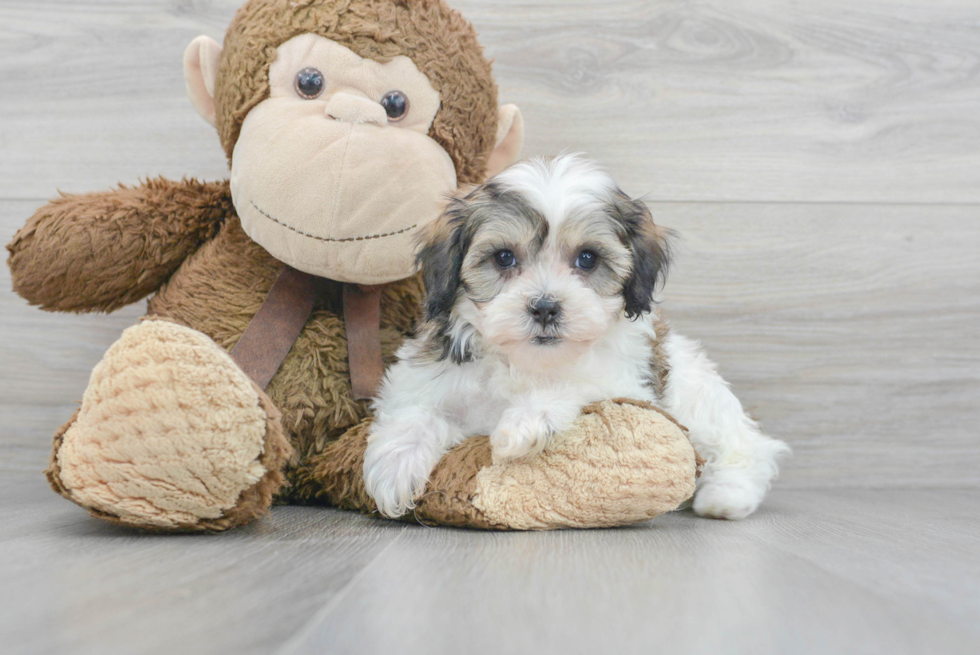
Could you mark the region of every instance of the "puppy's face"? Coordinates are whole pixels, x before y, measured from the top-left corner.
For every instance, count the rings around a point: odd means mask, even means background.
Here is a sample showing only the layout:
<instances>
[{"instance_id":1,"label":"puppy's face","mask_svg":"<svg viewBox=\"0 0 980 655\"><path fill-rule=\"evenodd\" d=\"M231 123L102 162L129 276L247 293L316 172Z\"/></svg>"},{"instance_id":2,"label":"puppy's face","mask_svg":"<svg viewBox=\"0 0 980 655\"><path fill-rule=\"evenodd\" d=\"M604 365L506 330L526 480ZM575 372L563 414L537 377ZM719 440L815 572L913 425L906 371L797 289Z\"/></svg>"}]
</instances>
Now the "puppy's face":
<instances>
[{"instance_id":1,"label":"puppy's face","mask_svg":"<svg viewBox=\"0 0 980 655\"><path fill-rule=\"evenodd\" d=\"M446 212L428 231L419 254L427 289L428 337L434 357L464 361L470 357L476 336L504 353L513 365L531 370L551 367L581 355L624 316L633 317L651 310L656 285L666 270L668 257L665 233L654 224L646 207L623 194L607 175L579 157L569 156L548 161L532 160L518 164L462 197L451 200Z\"/></svg>"}]
</instances>

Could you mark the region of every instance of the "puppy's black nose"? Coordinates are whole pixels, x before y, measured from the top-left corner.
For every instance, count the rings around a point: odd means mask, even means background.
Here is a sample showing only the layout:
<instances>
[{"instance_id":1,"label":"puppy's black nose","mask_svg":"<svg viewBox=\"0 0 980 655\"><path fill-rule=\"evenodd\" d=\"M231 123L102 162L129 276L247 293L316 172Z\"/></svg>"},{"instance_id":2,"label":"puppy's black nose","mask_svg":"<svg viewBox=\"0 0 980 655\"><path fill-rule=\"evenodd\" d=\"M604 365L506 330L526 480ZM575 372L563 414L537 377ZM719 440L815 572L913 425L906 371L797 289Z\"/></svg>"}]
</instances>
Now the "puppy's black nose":
<instances>
[{"instance_id":1,"label":"puppy's black nose","mask_svg":"<svg viewBox=\"0 0 980 655\"><path fill-rule=\"evenodd\" d=\"M554 298L546 296L532 301L529 305L528 310L536 322L543 327L547 327L556 323L561 313L561 303Z\"/></svg>"}]
</instances>

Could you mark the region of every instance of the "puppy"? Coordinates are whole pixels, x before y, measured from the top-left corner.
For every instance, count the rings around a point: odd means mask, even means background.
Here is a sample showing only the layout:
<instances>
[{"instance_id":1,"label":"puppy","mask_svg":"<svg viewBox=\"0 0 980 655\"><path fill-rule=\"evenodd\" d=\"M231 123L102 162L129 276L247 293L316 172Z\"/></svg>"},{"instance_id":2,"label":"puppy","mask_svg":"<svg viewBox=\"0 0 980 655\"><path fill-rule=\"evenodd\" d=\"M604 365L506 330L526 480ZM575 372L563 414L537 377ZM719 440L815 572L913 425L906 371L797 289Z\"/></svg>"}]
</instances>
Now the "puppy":
<instances>
[{"instance_id":1,"label":"puppy","mask_svg":"<svg viewBox=\"0 0 980 655\"><path fill-rule=\"evenodd\" d=\"M788 447L763 435L696 343L671 332L655 312L655 292L669 265L668 232L654 224L647 206L626 196L602 170L575 154L550 160L534 159L518 163L463 197L452 199L443 215L425 233L418 256L427 289L426 318L415 337L403 345L381 388L365 456L365 483L381 514L395 518L412 509L437 461L453 446L469 436L489 434L495 460L523 457L540 452L578 417L585 404L626 396L656 403L687 426L696 449L707 460L693 506L700 515L733 519L745 517L757 508L777 471L777 459Z\"/></svg>"}]
</instances>

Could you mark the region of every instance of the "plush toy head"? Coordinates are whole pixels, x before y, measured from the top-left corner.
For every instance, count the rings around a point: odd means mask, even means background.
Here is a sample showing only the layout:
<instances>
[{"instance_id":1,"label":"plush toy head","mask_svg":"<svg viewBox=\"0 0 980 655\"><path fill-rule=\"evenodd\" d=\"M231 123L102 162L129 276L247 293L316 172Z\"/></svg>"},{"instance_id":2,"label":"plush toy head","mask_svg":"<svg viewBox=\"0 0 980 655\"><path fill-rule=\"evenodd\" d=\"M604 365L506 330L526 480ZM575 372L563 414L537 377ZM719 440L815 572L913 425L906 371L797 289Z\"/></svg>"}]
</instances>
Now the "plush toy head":
<instances>
[{"instance_id":1,"label":"plush toy head","mask_svg":"<svg viewBox=\"0 0 980 655\"><path fill-rule=\"evenodd\" d=\"M232 168L231 187L235 206L247 234L277 258L305 272L344 282L378 284L405 278L414 272L413 246L419 230L438 216L444 200L459 184L478 183L518 158L523 139L523 124L516 106L497 107L497 88L471 25L440 0L251 0L240 9L221 46L206 36L197 38L185 53L185 74L191 99L198 111L217 128Z\"/></svg>"}]
</instances>

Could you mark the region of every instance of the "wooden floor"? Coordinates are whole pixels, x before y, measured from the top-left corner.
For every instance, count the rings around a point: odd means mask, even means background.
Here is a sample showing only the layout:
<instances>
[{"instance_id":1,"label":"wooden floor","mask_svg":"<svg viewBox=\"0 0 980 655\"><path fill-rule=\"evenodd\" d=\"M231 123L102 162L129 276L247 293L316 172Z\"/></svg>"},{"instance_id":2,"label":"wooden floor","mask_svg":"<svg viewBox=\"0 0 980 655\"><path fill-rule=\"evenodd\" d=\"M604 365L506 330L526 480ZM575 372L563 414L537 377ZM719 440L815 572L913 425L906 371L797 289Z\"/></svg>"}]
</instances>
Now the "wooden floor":
<instances>
[{"instance_id":1,"label":"wooden floor","mask_svg":"<svg viewBox=\"0 0 980 655\"><path fill-rule=\"evenodd\" d=\"M2 653L593 653L978 653L980 640L980 11L975 0L451 0L477 27L494 63L503 101L519 103L526 118L528 155L581 149L602 162L631 194L646 196L657 220L683 235L663 306L679 330L704 342L747 407L795 451L762 511L742 523L709 522L681 512L623 531L492 534L392 524L324 508L276 508L268 519L233 533L210 537L148 537L103 525L48 490L41 475L53 431L69 416L102 352L143 312L140 305L106 316L44 315L11 293L9 273L0 267L0 647ZM184 98L181 59L185 45L202 32L220 39L240 0L0 0L0 241L6 242L39 204L57 193L98 190L152 175L222 179L228 170L216 137Z\"/></svg>"},{"instance_id":2,"label":"wooden floor","mask_svg":"<svg viewBox=\"0 0 980 655\"><path fill-rule=\"evenodd\" d=\"M543 533L485 533L396 524L332 509L281 507L263 522L220 536L143 536L97 522L45 490L36 475L17 473L4 477L0 491L0 537L4 594L0 623L5 652L54 653L522 653L976 653L980 645L980 531L976 519L980 490L779 490L753 519L737 523L706 521L681 512L629 529Z\"/></svg>"}]
</instances>

